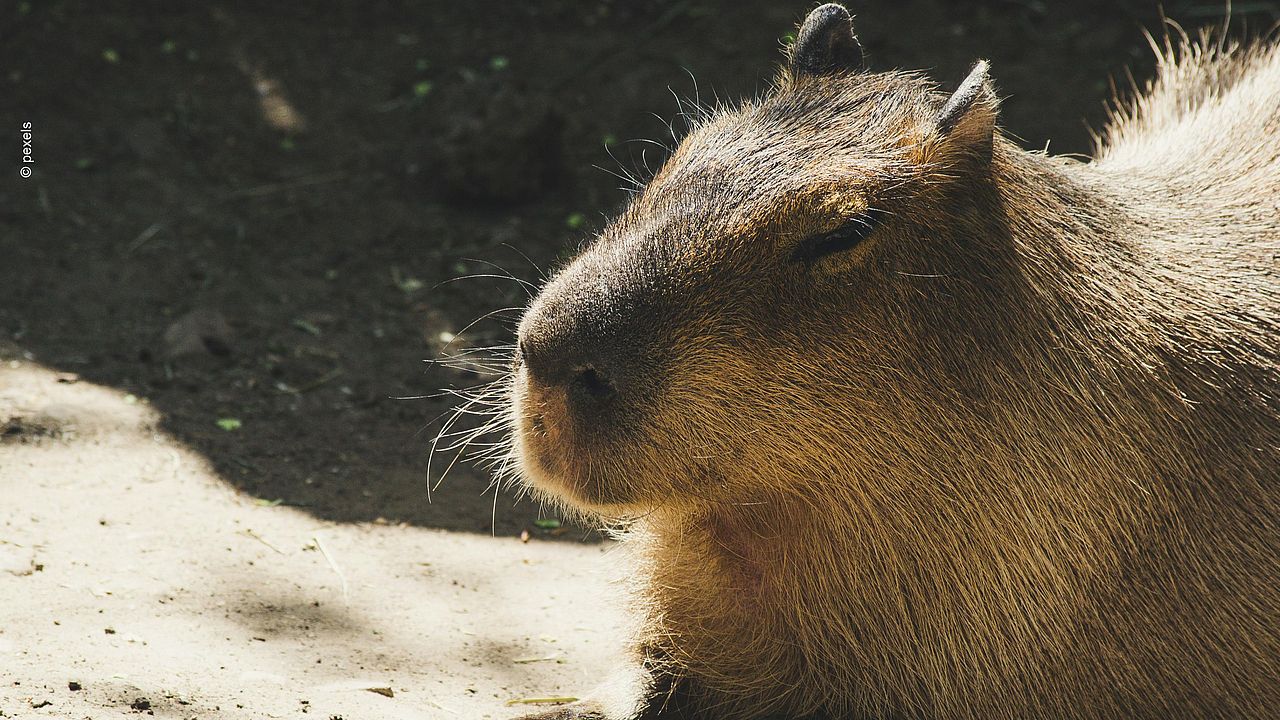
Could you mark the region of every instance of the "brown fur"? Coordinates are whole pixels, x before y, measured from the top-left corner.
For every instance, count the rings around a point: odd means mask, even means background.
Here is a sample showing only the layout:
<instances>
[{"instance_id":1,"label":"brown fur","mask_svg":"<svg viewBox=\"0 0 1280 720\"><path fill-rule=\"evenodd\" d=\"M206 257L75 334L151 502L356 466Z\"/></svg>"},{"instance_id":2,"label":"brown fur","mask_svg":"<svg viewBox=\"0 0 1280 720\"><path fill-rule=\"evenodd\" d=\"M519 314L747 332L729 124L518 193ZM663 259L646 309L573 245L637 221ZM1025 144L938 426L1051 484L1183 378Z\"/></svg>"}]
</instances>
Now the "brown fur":
<instances>
[{"instance_id":1,"label":"brown fur","mask_svg":"<svg viewBox=\"0 0 1280 720\"><path fill-rule=\"evenodd\" d=\"M654 681L636 713L722 718L795 717L1027 718L1274 717L1280 710L1280 152L1280 54L1275 47L1229 48L1203 40L1164 50L1156 81L1110 124L1093 163L1025 151L991 131L999 108L989 89L944 137L931 125L947 97L916 73L783 76L767 98L709 116L599 240L553 279L525 316L522 343L566 332L631 368L626 411L607 423L571 418L562 389L533 382L518 362L511 391L516 458L529 481L570 506L626 521L625 540L637 563L638 653ZM812 263L787 261L795 244L870 207L890 213L862 246ZM600 717L585 707L556 717Z\"/></svg>"}]
</instances>

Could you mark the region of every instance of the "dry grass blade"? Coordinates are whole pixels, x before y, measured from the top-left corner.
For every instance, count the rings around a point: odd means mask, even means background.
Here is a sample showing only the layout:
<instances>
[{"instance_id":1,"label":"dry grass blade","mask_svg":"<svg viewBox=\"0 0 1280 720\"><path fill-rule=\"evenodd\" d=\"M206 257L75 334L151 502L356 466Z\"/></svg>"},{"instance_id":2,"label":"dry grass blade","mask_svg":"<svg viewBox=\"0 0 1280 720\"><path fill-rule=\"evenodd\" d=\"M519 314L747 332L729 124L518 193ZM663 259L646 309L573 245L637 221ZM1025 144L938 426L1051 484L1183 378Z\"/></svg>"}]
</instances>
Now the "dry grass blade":
<instances>
[{"instance_id":1,"label":"dry grass blade","mask_svg":"<svg viewBox=\"0 0 1280 720\"><path fill-rule=\"evenodd\" d=\"M313 534L313 540L321 553L340 580L343 599L345 604L349 604L349 587L347 579L331 553L329 551L323 541L320 533Z\"/></svg>"}]
</instances>

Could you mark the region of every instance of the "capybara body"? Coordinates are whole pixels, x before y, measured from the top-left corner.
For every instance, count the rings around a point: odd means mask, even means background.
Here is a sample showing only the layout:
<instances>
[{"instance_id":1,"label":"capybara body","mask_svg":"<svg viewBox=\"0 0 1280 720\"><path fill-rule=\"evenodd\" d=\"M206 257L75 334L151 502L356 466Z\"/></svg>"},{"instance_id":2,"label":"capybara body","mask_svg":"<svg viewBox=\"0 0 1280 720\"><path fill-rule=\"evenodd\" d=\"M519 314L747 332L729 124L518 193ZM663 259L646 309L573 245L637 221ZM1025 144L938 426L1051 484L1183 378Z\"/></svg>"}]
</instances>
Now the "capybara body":
<instances>
[{"instance_id":1,"label":"capybara body","mask_svg":"<svg viewBox=\"0 0 1280 720\"><path fill-rule=\"evenodd\" d=\"M524 315L511 388L516 458L530 484L574 509L623 521L636 583L636 662L646 675L633 706L571 705L556 717L843 718L1265 718L1280 713L1280 54L1274 46L1239 48L1206 39L1166 46L1152 85L1114 116L1089 163L1022 150L997 131L998 102L982 62L953 94L916 73L867 71L844 9L825 5L809 15L773 90L762 99L709 114L601 237L551 280Z\"/></svg>"}]
</instances>

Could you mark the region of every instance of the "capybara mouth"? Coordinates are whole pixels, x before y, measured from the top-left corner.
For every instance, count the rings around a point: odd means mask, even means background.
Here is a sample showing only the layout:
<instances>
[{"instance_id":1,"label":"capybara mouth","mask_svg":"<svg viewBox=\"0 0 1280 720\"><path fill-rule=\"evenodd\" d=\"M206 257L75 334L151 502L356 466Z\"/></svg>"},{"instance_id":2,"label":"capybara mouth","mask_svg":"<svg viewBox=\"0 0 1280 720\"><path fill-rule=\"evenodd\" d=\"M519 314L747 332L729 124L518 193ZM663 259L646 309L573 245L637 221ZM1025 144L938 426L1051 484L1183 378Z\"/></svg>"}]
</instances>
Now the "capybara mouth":
<instances>
[{"instance_id":1,"label":"capybara mouth","mask_svg":"<svg viewBox=\"0 0 1280 720\"><path fill-rule=\"evenodd\" d=\"M572 432L564 415L563 400L556 392L535 386L523 372L518 372L514 399L515 409L514 446L521 473L530 485L576 505L584 489L572 469L570 460L573 444Z\"/></svg>"},{"instance_id":2,"label":"capybara mouth","mask_svg":"<svg viewBox=\"0 0 1280 720\"><path fill-rule=\"evenodd\" d=\"M666 377L653 378L673 371L653 372L643 362L622 372L620 362L582 361L539 365L525 361L526 351L523 347L513 368L512 403L513 459L527 486L571 509L614 518L644 513L680 494L683 486L673 486L669 479L687 475L689 458L678 453L659 453L654 449L672 445L671 434L660 411Z\"/></svg>"},{"instance_id":3,"label":"capybara mouth","mask_svg":"<svg viewBox=\"0 0 1280 720\"><path fill-rule=\"evenodd\" d=\"M600 509L600 504L595 484L588 481L585 474L577 472L565 462L565 457L548 442L544 432L533 427L536 420L530 417L528 430L517 429L515 445L520 471L528 485L574 507L585 509Z\"/></svg>"},{"instance_id":4,"label":"capybara mouth","mask_svg":"<svg viewBox=\"0 0 1280 720\"><path fill-rule=\"evenodd\" d=\"M527 484L577 509L593 511L615 511L629 500L597 468L593 471L591 458L599 457L608 443L592 431L592 424L570 414L569 406L570 401L564 388L548 388L529 381L525 374L517 371L513 401L514 418L514 450L520 471Z\"/></svg>"}]
</instances>

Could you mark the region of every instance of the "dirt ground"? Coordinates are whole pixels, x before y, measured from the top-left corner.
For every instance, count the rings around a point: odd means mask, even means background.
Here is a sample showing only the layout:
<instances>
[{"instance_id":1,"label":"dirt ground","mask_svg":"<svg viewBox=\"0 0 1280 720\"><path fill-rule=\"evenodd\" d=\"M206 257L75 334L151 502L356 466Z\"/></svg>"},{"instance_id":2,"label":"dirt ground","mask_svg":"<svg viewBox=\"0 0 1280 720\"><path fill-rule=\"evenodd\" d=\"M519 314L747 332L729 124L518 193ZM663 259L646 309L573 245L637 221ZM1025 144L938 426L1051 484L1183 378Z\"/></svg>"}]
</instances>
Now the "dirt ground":
<instances>
[{"instance_id":1,"label":"dirt ground","mask_svg":"<svg viewBox=\"0 0 1280 720\"><path fill-rule=\"evenodd\" d=\"M143 713L176 718L342 717L349 718L502 717L506 700L582 694L617 651L617 622L601 599L606 593L606 545L530 541L380 521L340 523L319 519L304 510L265 503L226 484L205 457L163 431L158 410L144 399L14 360L0 368L0 407L21 424L3 440L5 505L0 510L0 678L0 709L6 717L105 718Z\"/></svg>"},{"instance_id":2,"label":"dirt ground","mask_svg":"<svg viewBox=\"0 0 1280 720\"><path fill-rule=\"evenodd\" d=\"M330 0L319 4L5 1L0 1L0 127L8 128L0 179L0 640L0 716L99 718L144 714L178 717L506 717L512 699L581 694L590 688L620 646L619 619L608 601L611 547L590 529L557 525L554 510L490 490L485 470L463 462L427 499L427 451L455 397L439 392L492 381L527 293L627 199L625 175L645 176L683 129L680 103L739 99L763 90L806 3L613 0L513 4ZM988 57L1003 98L1002 123L1028 147L1087 154L1114 78L1145 77L1152 62L1141 28L1160 28L1156 2L911 1L853 5L872 67L925 68L942 83L958 83L976 57ZM1262 31L1280 18L1280 3L1235 3L1234 32ZM1163 11L1188 28L1220 20L1224 3L1174 0ZM33 176L21 178L19 127L32 122ZM467 353L472 365L427 363L443 354Z\"/></svg>"}]
</instances>

